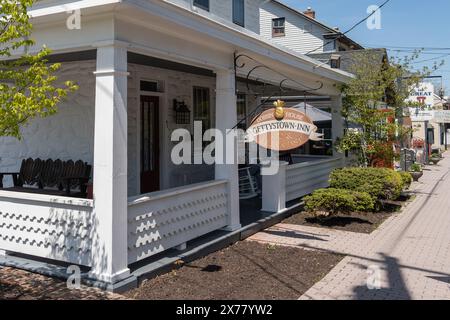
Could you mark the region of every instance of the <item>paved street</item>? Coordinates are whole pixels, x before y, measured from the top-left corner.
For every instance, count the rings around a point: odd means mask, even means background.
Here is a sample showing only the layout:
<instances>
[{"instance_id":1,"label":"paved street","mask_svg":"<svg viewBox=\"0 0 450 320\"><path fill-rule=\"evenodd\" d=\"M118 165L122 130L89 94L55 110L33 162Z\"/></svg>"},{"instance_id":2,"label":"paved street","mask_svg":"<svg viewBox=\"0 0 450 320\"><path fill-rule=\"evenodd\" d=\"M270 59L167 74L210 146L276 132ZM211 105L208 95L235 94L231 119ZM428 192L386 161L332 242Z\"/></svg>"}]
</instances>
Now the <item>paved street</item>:
<instances>
[{"instance_id":1,"label":"paved street","mask_svg":"<svg viewBox=\"0 0 450 320\"><path fill-rule=\"evenodd\" d=\"M447 158L437 166L429 166L420 182L413 185L412 189L416 197L402 212L391 217L377 230L370 235L292 225L278 225L254 236L250 240L290 246L298 246L315 250L331 251L347 255L328 275L303 295L301 299L450 299L450 158L447 152ZM371 286L380 289L369 289L368 282Z\"/></svg>"}]
</instances>

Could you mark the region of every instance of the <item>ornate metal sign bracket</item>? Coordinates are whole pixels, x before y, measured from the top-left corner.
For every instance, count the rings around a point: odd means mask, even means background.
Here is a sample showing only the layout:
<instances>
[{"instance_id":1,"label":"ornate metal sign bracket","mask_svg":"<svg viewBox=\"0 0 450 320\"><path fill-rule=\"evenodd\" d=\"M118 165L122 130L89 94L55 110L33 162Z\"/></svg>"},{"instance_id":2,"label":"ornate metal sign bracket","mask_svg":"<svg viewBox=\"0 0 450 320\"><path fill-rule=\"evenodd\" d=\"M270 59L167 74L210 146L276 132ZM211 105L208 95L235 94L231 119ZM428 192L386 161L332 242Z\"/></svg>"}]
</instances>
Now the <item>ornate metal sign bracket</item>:
<instances>
[{"instance_id":1,"label":"ornate metal sign bracket","mask_svg":"<svg viewBox=\"0 0 450 320\"><path fill-rule=\"evenodd\" d=\"M258 95L263 95L266 89L267 84L265 81L261 81L257 76L252 79L252 76L256 70L263 69L263 68L277 74L283 78L278 85L280 94L287 91L283 86L286 82L291 82L296 84L306 89L304 90L299 90L305 95L317 91L323 88L324 84L320 81L317 81L318 85L316 88L310 87L296 80L291 78L272 68L262 63L246 54L240 54L234 53L234 66L236 82L237 83L238 69L244 69L248 64L244 61L239 61L243 59L241 58L246 58L256 64L256 66L252 66L245 77L247 90L249 92L251 92L250 81L263 82L263 94ZM249 118L254 119L262 107L266 105L269 101L273 99L275 95L271 94L263 101L249 114L245 118L240 120L233 128L234 129L238 127L242 123L248 120Z\"/></svg>"}]
</instances>

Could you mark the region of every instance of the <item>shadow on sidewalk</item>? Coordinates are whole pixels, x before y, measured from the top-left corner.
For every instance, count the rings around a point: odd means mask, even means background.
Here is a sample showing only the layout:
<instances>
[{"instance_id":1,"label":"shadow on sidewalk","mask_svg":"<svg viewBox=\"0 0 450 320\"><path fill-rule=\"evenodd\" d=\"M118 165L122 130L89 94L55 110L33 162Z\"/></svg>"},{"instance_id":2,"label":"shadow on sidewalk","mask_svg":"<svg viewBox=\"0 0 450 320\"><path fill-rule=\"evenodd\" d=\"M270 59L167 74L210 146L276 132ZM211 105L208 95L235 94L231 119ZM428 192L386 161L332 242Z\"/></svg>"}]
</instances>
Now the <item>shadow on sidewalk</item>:
<instances>
[{"instance_id":1,"label":"shadow on sidewalk","mask_svg":"<svg viewBox=\"0 0 450 320\"><path fill-rule=\"evenodd\" d=\"M405 282L401 273L400 266L397 259L393 257L390 257L384 254L381 254L383 258L384 262L384 269L387 274L389 286L388 288L375 289L371 289L367 286L358 286L354 288L355 299L358 300L374 300L372 299L381 300L411 300L412 298L409 292Z\"/></svg>"},{"instance_id":2,"label":"shadow on sidewalk","mask_svg":"<svg viewBox=\"0 0 450 320\"><path fill-rule=\"evenodd\" d=\"M309 240L314 240L326 242L330 240L321 238L311 235L305 234L301 232L295 231L289 231L265 230L264 233L277 236L291 238Z\"/></svg>"}]
</instances>

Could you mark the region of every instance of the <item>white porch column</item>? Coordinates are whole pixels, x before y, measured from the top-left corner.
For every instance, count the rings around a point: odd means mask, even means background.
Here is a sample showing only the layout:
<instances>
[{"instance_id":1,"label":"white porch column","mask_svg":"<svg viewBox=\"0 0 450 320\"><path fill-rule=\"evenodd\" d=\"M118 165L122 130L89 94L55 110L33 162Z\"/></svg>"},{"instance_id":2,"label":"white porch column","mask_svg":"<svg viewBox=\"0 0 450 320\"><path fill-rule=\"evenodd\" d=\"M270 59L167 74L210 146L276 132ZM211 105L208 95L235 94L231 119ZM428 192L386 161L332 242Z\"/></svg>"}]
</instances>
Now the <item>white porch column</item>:
<instances>
[{"instance_id":1,"label":"white porch column","mask_svg":"<svg viewBox=\"0 0 450 320\"><path fill-rule=\"evenodd\" d=\"M236 85L235 80L235 73L230 70L220 70L216 72L216 128L222 132L224 137L228 137L229 142L231 137L234 137L234 146L228 148L224 143L224 159L226 164L215 164L215 178L218 180L228 180L228 225L227 230L232 231L236 230L240 228L239 195L239 178L238 169L236 136L229 132L237 123ZM230 154L234 151L234 155Z\"/></svg>"},{"instance_id":2,"label":"white porch column","mask_svg":"<svg viewBox=\"0 0 450 320\"><path fill-rule=\"evenodd\" d=\"M286 209L286 172L288 163L283 161L279 161L278 164L279 168L278 172L274 175L262 175L262 211L271 212L279 212Z\"/></svg>"},{"instance_id":3,"label":"white porch column","mask_svg":"<svg viewBox=\"0 0 450 320\"><path fill-rule=\"evenodd\" d=\"M98 280L115 283L129 276L127 253L127 132L127 48L116 44L109 43L98 46L97 55L95 117L94 168L94 202L95 226L94 243L92 253L93 267L90 275Z\"/></svg>"},{"instance_id":4,"label":"white porch column","mask_svg":"<svg viewBox=\"0 0 450 320\"><path fill-rule=\"evenodd\" d=\"M344 121L341 114L342 110L342 98L341 94L336 96L331 96L331 101L332 123L332 136L334 146L337 138L341 138L344 134ZM343 159L342 165L344 165L345 155L341 154L334 150L335 157Z\"/></svg>"}]
</instances>

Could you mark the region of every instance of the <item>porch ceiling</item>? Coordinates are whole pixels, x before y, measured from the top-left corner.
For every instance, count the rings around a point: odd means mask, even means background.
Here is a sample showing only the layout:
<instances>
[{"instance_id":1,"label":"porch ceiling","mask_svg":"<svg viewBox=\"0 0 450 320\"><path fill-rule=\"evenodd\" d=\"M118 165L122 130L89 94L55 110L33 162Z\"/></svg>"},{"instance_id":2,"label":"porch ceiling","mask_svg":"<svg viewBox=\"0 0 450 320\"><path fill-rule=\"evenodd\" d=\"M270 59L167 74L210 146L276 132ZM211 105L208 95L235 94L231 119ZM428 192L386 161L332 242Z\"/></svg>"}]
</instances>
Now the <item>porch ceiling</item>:
<instances>
[{"instance_id":1,"label":"porch ceiling","mask_svg":"<svg viewBox=\"0 0 450 320\"><path fill-rule=\"evenodd\" d=\"M226 21L213 21L207 16L181 8L173 4L159 1L147 1L146 3L138 6L131 4L126 5L120 13L116 16L127 24L138 24L143 27L165 34L165 42L169 41L167 35L176 38L178 43L183 44L181 53L191 58L199 56L199 63L206 63L213 67L233 68L233 62L230 56L235 53L248 55L265 65L271 69L259 69L253 78L277 85L283 80L287 78L294 80L283 83L285 87L301 91L318 87L318 82L323 82L323 87L319 94L337 94L334 84L348 82L352 75L343 71L334 69L306 56L277 45L254 33ZM143 43L139 41L132 41L137 38L135 32L131 38L125 30L130 30L128 26L121 27L117 23L121 39L131 43L131 51L134 43ZM202 48L210 53L214 53L218 60L210 54L205 56L194 51L198 48ZM245 77L248 71L244 69L237 75ZM251 63L247 63L247 68L252 68ZM155 47L156 43L152 42L150 46Z\"/></svg>"},{"instance_id":2,"label":"porch ceiling","mask_svg":"<svg viewBox=\"0 0 450 320\"><path fill-rule=\"evenodd\" d=\"M348 73L321 65L317 61L283 47L277 46L257 34L224 21L216 21L205 15L162 1L151 0L145 1L129 1L117 2L112 0L103 2L97 1L95 7L92 2L82 10L84 24L79 32L92 32L93 28L89 28L91 23L96 23L94 17L110 14L114 25L113 39L118 39L127 45L129 51L211 70L226 69L233 69L233 53L246 54L271 68L266 70L260 69L252 75L251 79L263 81L278 86L281 81L288 77L291 81L284 81L284 87L300 91L308 90L321 86L319 82L324 84L315 94L331 95L339 94L335 84L347 82L352 76ZM58 19L66 21L68 7L60 6L62 8L49 10L46 16L44 8L34 12L34 24L44 24ZM73 49L86 48L89 44L80 42L84 38L80 37L79 43L73 43ZM248 71L244 69L238 71L240 77L245 77ZM55 41L54 46L48 45L57 52L59 43ZM62 52L69 51L66 43ZM99 36L104 37L97 40L105 40L105 34ZM61 38L61 29L60 31L57 38ZM86 1L80 1L81 6ZM250 62L246 67L251 68ZM278 70L281 75L273 71ZM51 32L46 28L46 33ZM46 35L46 39L52 38Z\"/></svg>"}]
</instances>

